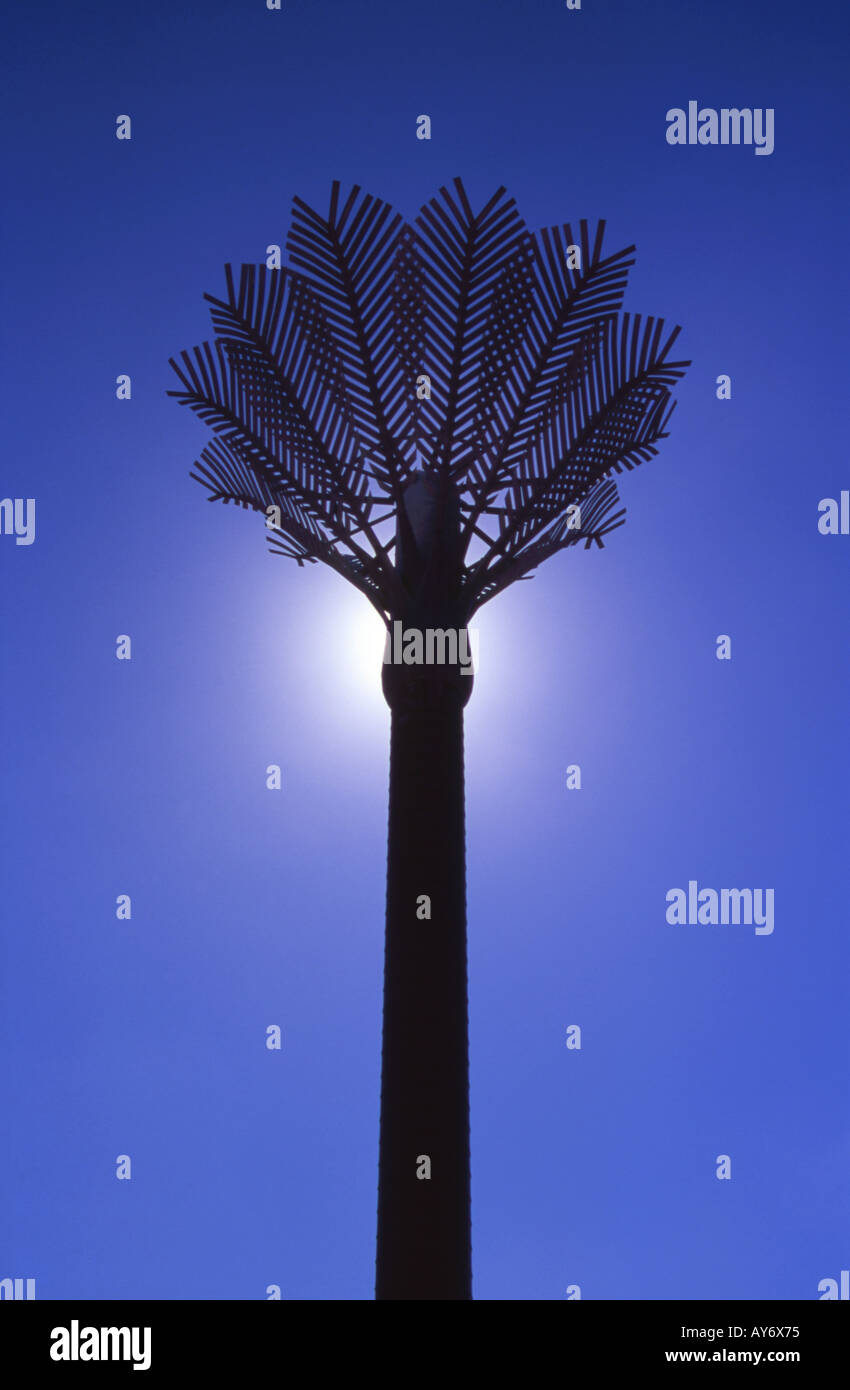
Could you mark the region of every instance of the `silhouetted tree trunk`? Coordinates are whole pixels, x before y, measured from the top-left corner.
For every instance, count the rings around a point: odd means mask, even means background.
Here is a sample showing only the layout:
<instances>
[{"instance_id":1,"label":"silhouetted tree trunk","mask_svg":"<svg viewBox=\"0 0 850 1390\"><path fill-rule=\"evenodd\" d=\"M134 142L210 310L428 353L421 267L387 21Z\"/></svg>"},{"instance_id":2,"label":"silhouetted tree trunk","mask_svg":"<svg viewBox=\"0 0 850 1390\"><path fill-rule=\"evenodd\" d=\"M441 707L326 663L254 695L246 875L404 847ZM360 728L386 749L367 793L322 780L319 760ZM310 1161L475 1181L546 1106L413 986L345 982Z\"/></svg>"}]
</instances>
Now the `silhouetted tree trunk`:
<instances>
[{"instance_id":1,"label":"silhouetted tree trunk","mask_svg":"<svg viewBox=\"0 0 850 1390\"><path fill-rule=\"evenodd\" d=\"M389 817L376 1295L378 1299L471 1299L469 1115L463 731L463 713L474 679L462 674L456 650L454 665L384 663L382 687L391 710ZM429 628L467 632L456 602L459 585L459 512L455 492L418 476L407 488L397 516L396 568L408 600L401 627L424 635Z\"/></svg>"},{"instance_id":2,"label":"silhouetted tree trunk","mask_svg":"<svg viewBox=\"0 0 850 1390\"><path fill-rule=\"evenodd\" d=\"M376 1298L381 1299L471 1299L469 1116L463 736L463 708L474 682L453 672L408 675L408 668L385 668L384 689L392 710L390 764L387 907L385 959Z\"/></svg>"}]
</instances>

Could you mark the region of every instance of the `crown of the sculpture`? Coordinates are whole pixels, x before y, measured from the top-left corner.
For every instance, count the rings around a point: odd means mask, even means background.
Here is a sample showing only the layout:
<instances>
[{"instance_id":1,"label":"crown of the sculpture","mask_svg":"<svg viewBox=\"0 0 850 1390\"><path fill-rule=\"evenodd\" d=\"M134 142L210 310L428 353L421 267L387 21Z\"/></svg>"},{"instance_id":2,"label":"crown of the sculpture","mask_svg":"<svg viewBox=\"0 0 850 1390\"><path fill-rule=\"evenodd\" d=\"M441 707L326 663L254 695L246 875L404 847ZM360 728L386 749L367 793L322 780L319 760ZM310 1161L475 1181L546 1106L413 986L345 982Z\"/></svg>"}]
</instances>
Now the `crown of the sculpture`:
<instances>
[{"instance_id":1,"label":"crown of the sculpture","mask_svg":"<svg viewBox=\"0 0 850 1390\"><path fill-rule=\"evenodd\" d=\"M300 563L323 561L360 589L387 620L407 610L434 535L442 536L458 611L466 620L488 599L565 547L597 545L625 519L613 476L651 458L668 431L672 389L690 363L668 359L679 328L620 310L635 247L603 256L604 221L530 231L503 187L475 214L460 179L426 203L413 223L356 186L344 197L335 181L326 216L295 197L283 269L243 264L237 283L228 264L224 300L208 295L215 338L171 361L182 388L168 392L197 413L216 433L192 470L211 497L264 513L271 549Z\"/></svg>"}]
</instances>

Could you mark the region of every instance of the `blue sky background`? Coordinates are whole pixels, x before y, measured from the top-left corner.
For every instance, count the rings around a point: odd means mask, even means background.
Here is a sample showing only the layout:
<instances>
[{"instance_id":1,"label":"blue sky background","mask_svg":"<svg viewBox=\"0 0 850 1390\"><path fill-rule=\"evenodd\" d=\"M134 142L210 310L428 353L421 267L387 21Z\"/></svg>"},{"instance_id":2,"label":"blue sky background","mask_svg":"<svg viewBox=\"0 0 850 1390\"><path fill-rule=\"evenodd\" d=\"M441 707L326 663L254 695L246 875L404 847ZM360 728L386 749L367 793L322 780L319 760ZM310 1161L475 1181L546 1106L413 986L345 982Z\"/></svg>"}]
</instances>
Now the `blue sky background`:
<instances>
[{"instance_id":1,"label":"blue sky background","mask_svg":"<svg viewBox=\"0 0 850 1390\"><path fill-rule=\"evenodd\" d=\"M36 543L0 537L3 665L2 1276L36 1277L38 1298L258 1299L276 1282L287 1300L373 1297L389 713L380 696L380 651L367 602L333 574L268 556L260 519L210 504L188 474L209 434L170 398L169 356L212 335L203 292L222 294L224 262L256 261L285 237L293 194L324 209L332 178L359 183L409 216L457 173L479 206L503 182L532 226L607 217L606 248L638 245L625 307L684 325L676 355L693 358L662 453L621 482L629 519L601 552L569 551L480 613L480 674L466 715L474 1292L477 1298L559 1300L572 1283L589 1299L816 1298L818 1281L850 1266L847 1103L848 537L819 536L817 502L850 486L843 415L847 373L846 10L841 3L673 3L445 0L407 7L390 1L168 4L19 7L6 22L5 415L2 495L37 499ZM665 112L688 103L775 108L775 151L667 146ZM776 931L667 925L665 893L693 877L703 886L774 887ZM283 1026L283 1052L264 1049L267 1024ZM715 660L717 634L732 635L732 662ZM120 372L132 374L132 402L114 399ZM132 635L133 661L114 659L119 633ZM115 920L117 894L132 895L132 921ZM732 401L715 400L718 373L732 375ZM264 769L281 764L283 791L266 790ZM132 1182L115 1179L115 1158L132 1156ZM564 789L569 763L582 765L582 790ZM132 142L114 139L121 113L133 117ZM732 1181L714 1178L719 1153L732 1156ZM414 138L419 113L432 116L431 142ZM582 1051L564 1048L570 1023L582 1025Z\"/></svg>"}]
</instances>

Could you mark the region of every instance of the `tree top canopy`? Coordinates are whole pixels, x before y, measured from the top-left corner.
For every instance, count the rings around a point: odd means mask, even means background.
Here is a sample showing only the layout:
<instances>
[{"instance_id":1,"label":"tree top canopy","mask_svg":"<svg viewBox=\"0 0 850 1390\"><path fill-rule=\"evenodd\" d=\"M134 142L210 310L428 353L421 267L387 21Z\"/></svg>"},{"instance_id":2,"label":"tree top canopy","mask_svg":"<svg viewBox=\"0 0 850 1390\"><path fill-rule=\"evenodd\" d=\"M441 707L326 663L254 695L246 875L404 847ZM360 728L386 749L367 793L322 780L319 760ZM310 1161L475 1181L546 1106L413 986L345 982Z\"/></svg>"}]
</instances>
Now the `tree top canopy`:
<instances>
[{"instance_id":1,"label":"tree top canopy","mask_svg":"<svg viewBox=\"0 0 850 1390\"><path fill-rule=\"evenodd\" d=\"M603 256L604 221L530 231L503 187L474 213L460 178L424 205L412 225L386 203L354 186L345 197L334 181L326 216L295 197L283 269L243 264L237 280L227 264L225 298L208 295L215 338L171 361L182 388L169 392L211 426L216 437L201 453L192 474L215 499L266 513L271 550L297 560L327 563L363 592L387 619L402 611L406 598L393 558L397 525L408 525L401 497L417 478L457 527L458 599L465 615L570 544L597 545L625 520L613 476L654 456L672 415L672 389L690 363L668 359L679 330L658 319L620 312L634 246Z\"/></svg>"}]
</instances>

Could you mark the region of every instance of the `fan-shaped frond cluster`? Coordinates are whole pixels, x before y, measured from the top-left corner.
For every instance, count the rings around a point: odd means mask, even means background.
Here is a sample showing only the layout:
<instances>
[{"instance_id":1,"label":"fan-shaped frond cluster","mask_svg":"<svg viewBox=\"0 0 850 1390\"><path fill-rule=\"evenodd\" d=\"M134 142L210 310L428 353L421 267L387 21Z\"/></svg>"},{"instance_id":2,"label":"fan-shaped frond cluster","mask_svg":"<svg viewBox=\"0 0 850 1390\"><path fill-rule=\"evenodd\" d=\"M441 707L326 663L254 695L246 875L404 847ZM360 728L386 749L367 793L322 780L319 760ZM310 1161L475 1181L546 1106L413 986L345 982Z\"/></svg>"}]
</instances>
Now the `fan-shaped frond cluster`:
<instances>
[{"instance_id":1,"label":"fan-shaped frond cluster","mask_svg":"<svg viewBox=\"0 0 850 1390\"><path fill-rule=\"evenodd\" d=\"M503 188L475 214L460 179L426 204L411 226L386 204L354 187L344 199L335 182L326 217L295 198L285 270L243 265L237 282L227 265L225 298L209 296L215 339L171 361L182 387L169 393L196 412L216 433L192 472L215 500L230 501L268 516L270 548L299 562L326 562L363 591L386 617L401 611L406 598L393 562L394 520L405 488L419 469L438 478L459 497L464 557L475 542L478 558L462 567L461 599L468 617L485 601L565 546L598 544L625 519L612 476L653 456L670 420L672 388L690 363L669 360L679 330L666 331L662 320L620 313L633 247L603 256L604 222L530 232Z\"/></svg>"}]
</instances>

